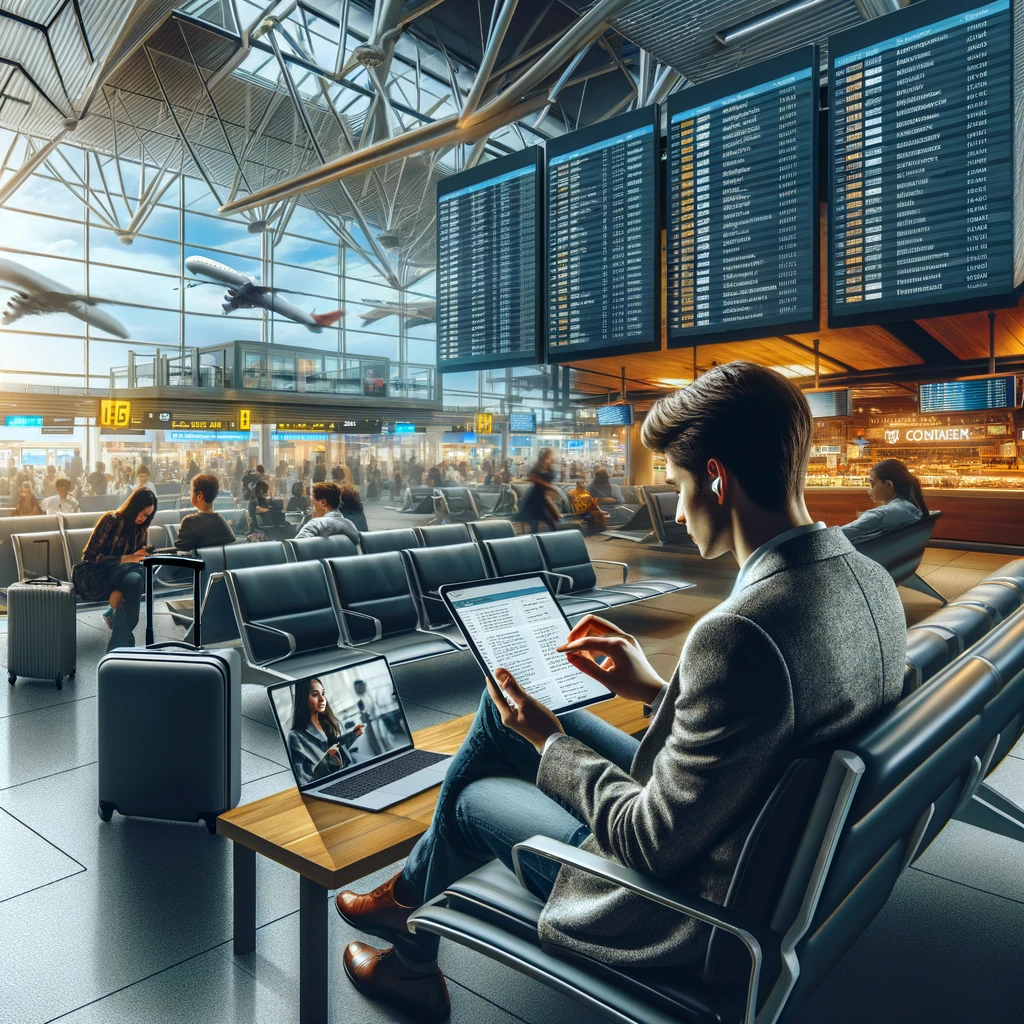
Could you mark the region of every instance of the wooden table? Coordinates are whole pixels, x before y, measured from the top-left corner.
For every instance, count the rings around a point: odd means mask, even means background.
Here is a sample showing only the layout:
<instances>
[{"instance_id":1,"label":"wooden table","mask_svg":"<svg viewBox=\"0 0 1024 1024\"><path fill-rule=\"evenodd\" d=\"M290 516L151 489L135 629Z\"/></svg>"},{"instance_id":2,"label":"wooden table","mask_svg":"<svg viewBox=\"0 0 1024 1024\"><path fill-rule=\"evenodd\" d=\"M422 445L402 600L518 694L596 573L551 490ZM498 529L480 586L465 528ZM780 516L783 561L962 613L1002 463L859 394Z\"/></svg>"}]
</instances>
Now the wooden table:
<instances>
[{"instance_id":1,"label":"wooden table","mask_svg":"<svg viewBox=\"0 0 1024 1024\"><path fill-rule=\"evenodd\" d=\"M344 886L407 855L431 823L438 791L437 786L376 814L309 797L292 788L231 810L217 818L217 833L233 841L233 879L234 893L233 950L240 956L256 949L256 853L294 870L300 877L300 1024L326 1024L328 1017L329 963L328 926L328 890ZM467 715L414 733L417 747L444 753L456 752L474 717ZM637 733L648 725L641 705L615 698L593 707L594 714L628 733Z\"/></svg>"}]
</instances>

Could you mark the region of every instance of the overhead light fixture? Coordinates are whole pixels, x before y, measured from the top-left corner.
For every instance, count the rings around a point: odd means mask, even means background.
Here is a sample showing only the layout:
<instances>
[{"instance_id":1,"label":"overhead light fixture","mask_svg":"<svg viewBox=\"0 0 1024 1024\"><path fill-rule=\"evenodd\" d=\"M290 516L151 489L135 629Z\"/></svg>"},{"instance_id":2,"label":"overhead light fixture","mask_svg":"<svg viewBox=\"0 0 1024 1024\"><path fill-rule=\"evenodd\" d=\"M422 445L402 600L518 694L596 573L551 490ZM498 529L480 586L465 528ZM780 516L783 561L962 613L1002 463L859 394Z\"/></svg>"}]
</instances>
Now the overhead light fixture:
<instances>
[{"instance_id":1,"label":"overhead light fixture","mask_svg":"<svg viewBox=\"0 0 1024 1024\"><path fill-rule=\"evenodd\" d=\"M372 44L362 44L354 48L352 52L352 57L360 64L369 70L377 67L384 63L385 57L384 51L380 46Z\"/></svg>"},{"instance_id":2,"label":"overhead light fixture","mask_svg":"<svg viewBox=\"0 0 1024 1024\"><path fill-rule=\"evenodd\" d=\"M833 1L831 0L795 0L715 33L715 40L724 47L745 40L751 36L775 26L797 15L806 13Z\"/></svg>"}]
</instances>

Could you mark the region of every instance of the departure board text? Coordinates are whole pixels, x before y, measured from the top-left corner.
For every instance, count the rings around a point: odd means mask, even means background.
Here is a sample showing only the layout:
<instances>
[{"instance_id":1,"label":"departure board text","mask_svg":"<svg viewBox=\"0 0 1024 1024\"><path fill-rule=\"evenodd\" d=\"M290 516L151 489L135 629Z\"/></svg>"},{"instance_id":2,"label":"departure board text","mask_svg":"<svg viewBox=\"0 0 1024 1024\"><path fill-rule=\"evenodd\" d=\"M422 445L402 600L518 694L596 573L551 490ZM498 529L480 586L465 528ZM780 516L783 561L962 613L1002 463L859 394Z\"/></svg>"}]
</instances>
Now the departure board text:
<instances>
[{"instance_id":1,"label":"departure board text","mask_svg":"<svg viewBox=\"0 0 1024 1024\"><path fill-rule=\"evenodd\" d=\"M592 355L660 348L657 326L657 289L658 203L656 187L658 151L656 108L650 108L600 124L601 137L593 138L594 129L567 136L548 146L547 192L547 360L566 361L583 351Z\"/></svg>"},{"instance_id":2,"label":"departure board text","mask_svg":"<svg viewBox=\"0 0 1024 1024\"><path fill-rule=\"evenodd\" d=\"M494 161L442 181L439 186L437 221L437 337L438 367L441 372L533 364L540 359L539 230L539 156L535 147L511 157Z\"/></svg>"},{"instance_id":3,"label":"departure board text","mask_svg":"<svg viewBox=\"0 0 1024 1024\"><path fill-rule=\"evenodd\" d=\"M945 304L976 300L971 308L981 308L989 296L1005 296L1013 289L1012 74L1010 0L995 0L985 6L967 10L946 4L940 9L953 13L924 25L913 23L936 17L932 5L909 8L870 24L875 32L906 29L869 43L865 39L866 26L831 40L831 252L830 319L881 319L940 312Z\"/></svg>"},{"instance_id":4,"label":"departure board text","mask_svg":"<svg viewBox=\"0 0 1024 1024\"><path fill-rule=\"evenodd\" d=\"M811 330L817 328L817 191L816 187L817 49L810 47L678 94L669 109L667 270L669 345L684 345L700 335L755 336L769 326Z\"/></svg>"}]
</instances>

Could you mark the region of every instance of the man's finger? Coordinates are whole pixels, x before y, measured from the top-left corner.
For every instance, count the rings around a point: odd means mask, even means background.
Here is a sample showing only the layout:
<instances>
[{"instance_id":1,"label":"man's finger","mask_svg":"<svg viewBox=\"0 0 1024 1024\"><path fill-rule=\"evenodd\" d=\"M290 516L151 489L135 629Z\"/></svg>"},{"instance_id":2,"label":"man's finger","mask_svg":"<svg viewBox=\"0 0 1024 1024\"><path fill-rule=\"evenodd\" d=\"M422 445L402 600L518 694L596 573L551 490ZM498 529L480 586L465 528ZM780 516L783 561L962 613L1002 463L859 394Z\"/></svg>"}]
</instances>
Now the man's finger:
<instances>
[{"instance_id":1,"label":"man's finger","mask_svg":"<svg viewBox=\"0 0 1024 1024\"><path fill-rule=\"evenodd\" d=\"M571 653L576 652L588 652L592 651L601 654L610 655L622 650L624 645L629 642L623 637L619 636L588 636L567 643L557 649L561 652Z\"/></svg>"},{"instance_id":2,"label":"man's finger","mask_svg":"<svg viewBox=\"0 0 1024 1024\"><path fill-rule=\"evenodd\" d=\"M502 690L510 697L520 703L528 698L529 696L511 673L504 669L497 669L496 674L499 678L499 684Z\"/></svg>"},{"instance_id":3,"label":"man's finger","mask_svg":"<svg viewBox=\"0 0 1024 1024\"><path fill-rule=\"evenodd\" d=\"M607 686L606 679L606 670L593 661L587 654L570 653L566 656L569 663L578 670Z\"/></svg>"},{"instance_id":4,"label":"man's finger","mask_svg":"<svg viewBox=\"0 0 1024 1024\"><path fill-rule=\"evenodd\" d=\"M504 694L494 681L489 677L485 677L485 682L489 693L498 710L503 722L505 722L511 711L507 700Z\"/></svg>"}]
</instances>

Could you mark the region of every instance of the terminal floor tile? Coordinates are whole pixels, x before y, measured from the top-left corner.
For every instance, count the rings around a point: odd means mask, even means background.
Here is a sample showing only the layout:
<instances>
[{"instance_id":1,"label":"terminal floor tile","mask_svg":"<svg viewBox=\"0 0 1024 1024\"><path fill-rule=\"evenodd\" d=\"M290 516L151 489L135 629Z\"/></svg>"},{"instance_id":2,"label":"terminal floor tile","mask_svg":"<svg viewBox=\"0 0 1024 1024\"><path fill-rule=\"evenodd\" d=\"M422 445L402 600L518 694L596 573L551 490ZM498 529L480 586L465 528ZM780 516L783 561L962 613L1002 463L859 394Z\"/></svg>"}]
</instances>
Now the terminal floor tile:
<instances>
[{"instance_id":1,"label":"terminal floor tile","mask_svg":"<svg viewBox=\"0 0 1024 1024\"><path fill-rule=\"evenodd\" d=\"M96 666L109 637L98 608L79 614L77 678L60 691L47 681L20 680L0 694L0 1024L231 1024L283 1024L298 1019L298 884L294 873L257 857L258 951L242 958L232 955L231 850L226 840L208 835L204 826L121 818L103 824L96 815ZM953 822L902 880L886 909L800 1012L794 1024L959 1024L1019 1020L1024 991L1018 952L1024 942L1024 874L1017 844ZM693 580L695 589L608 613L639 640L660 673L671 673L689 628L730 592L737 567L730 561L703 562L695 555L590 537L592 556L628 562L631 577L660 576ZM594 1016L570 1000L473 952L448 944L440 953L452 992L454 1024L590 1024ZM483 681L470 655L456 652L395 674L414 730L475 710ZM293 785L264 689L246 686L243 695L243 803ZM405 1019L362 998L348 983L339 964L344 944L356 935L330 912L332 1022L382 1024ZM954 597L1009 558L929 549L921 571L947 597ZM993 786L1024 802L1024 743L993 777ZM917 621L936 609L935 599L901 589L908 621ZM378 517L370 507L374 527L417 525L422 519L389 513ZM166 615L157 615L157 632L163 640L182 635ZM369 889L398 868L395 864L354 886ZM598 568L599 583L621 580L615 568ZM0 616L0 657L5 653L6 633Z\"/></svg>"}]
</instances>

